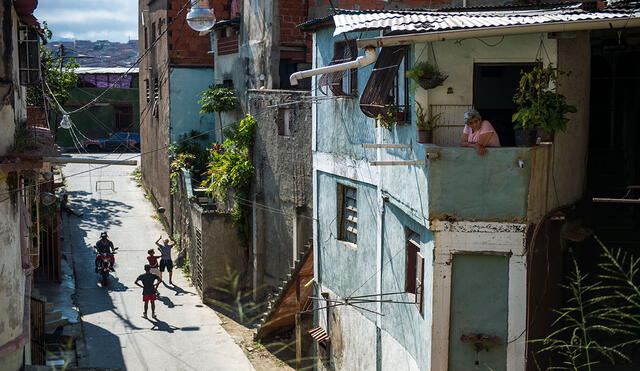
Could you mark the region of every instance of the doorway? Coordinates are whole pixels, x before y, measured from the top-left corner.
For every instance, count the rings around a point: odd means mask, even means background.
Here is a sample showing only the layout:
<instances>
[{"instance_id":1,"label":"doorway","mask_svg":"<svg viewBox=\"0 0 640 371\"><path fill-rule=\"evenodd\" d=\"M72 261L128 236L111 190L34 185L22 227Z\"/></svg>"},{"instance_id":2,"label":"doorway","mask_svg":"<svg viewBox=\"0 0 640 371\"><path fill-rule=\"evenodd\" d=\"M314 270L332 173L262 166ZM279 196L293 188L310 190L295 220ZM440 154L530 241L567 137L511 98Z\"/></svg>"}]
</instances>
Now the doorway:
<instances>
[{"instance_id":1,"label":"doorway","mask_svg":"<svg viewBox=\"0 0 640 371\"><path fill-rule=\"evenodd\" d=\"M511 118L516 109L516 105L513 101L513 97L518 87L521 75L521 71L530 72L536 64L532 63L476 63L474 66L474 87L473 98L474 106L480 113L483 119L488 120L492 124L498 135L502 146L514 146L515 144L513 125Z\"/></svg>"}]
</instances>

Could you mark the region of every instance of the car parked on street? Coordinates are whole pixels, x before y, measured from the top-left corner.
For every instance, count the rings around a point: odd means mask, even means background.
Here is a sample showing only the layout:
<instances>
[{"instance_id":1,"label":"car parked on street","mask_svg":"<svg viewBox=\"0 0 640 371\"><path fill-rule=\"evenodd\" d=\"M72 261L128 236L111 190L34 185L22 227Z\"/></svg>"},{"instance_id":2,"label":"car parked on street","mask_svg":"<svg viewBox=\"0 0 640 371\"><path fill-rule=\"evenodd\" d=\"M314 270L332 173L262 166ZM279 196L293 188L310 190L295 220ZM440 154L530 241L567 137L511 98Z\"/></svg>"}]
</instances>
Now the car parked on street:
<instances>
[{"instance_id":1,"label":"car parked on street","mask_svg":"<svg viewBox=\"0 0 640 371\"><path fill-rule=\"evenodd\" d=\"M109 152L124 151L140 151L140 137L139 133L125 132L117 132L106 138L93 139L82 141L83 148L90 152L111 151Z\"/></svg>"}]
</instances>

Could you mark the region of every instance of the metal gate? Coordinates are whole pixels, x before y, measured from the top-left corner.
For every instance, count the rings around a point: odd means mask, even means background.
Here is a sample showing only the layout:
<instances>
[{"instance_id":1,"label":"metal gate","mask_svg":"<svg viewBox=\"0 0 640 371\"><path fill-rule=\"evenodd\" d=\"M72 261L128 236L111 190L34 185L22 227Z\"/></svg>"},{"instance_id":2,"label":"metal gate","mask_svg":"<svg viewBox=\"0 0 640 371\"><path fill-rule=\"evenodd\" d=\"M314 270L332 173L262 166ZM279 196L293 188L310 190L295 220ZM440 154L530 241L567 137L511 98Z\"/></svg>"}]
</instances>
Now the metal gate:
<instances>
[{"instance_id":1,"label":"metal gate","mask_svg":"<svg viewBox=\"0 0 640 371\"><path fill-rule=\"evenodd\" d=\"M31 326L31 363L34 365L45 365L46 363L45 325L45 316L46 302L42 300L32 297L30 302L31 308L30 316Z\"/></svg>"},{"instance_id":2,"label":"metal gate","mask_svg":"<svg viewBox=\"0 0 640 371\"><path fill-rule=\"evenodd\" d=\"M201 231L197 228L195 228L195 245L193 250L194 252L193 266L193 270L192 279L196 288L201 295L203 294L203 275L202 252L202 240Z\"/></svg>"}]
</instances>

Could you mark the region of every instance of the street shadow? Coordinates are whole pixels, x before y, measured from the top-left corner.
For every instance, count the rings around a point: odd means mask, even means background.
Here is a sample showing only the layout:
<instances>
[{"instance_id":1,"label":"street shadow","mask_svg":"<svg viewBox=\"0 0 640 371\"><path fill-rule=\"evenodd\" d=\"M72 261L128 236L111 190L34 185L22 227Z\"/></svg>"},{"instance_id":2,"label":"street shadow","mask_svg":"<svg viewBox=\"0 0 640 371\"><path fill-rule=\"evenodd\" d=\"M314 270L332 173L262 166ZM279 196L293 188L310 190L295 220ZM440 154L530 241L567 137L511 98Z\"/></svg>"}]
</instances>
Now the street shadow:
<instances>
[{"instance_id":1,"label":"street shadow","mask_svg":"<svg viewBox=\"0 0 640 371\"><path fill-rule=\"evenodd\" d=\"M157 318L151 318L144 318L148 321L153 325L151 330L156 331L162 331L170 333L174 333L176 331L183 331L187 332L192 331L199 331L201 327L197 326L190 326L180 327L174 326L168 323Z\"/></svg>"},{"instance_id":2,"label":"street shadow","mask_svg":"<svg viewBox=\"0 0 640 371\"><path fill-rule=\"evenodd\" d=\"M86 348L87 358L91 360L91 366L97 368L105 368L122 370L126 370L122 349L122 345L118 336L103 328L90 323L83 323Z\"/></svg>"},{"instance_id":3,"label":"street shadow","mask_svg":"<svg viewBox=\"0 0 640 371\"><path fill-rule=\"evenodd\" d=\"M118 277L111 276L110 275L108 284L106 288L108 291L122 292L126 291L130 288L124 284L120 281Z\"/></svg>"},{"instance_id":4,"label":"street shadow","mask_svg":"<svg viewBox=\"0 0 640 371\"><path fill-rule=\"evenodd\" d=\"M175 296L183 295L185 294L196 295L195 293L188 291L185 290L178 286L174 284L172 286L168 285L164 282L163 283L166 288L175 292Z\"/></svg>"},{"instance_id":5,"label":"street shadow","mask_svg":"<svg viewBox=\"0 0 640 371\"><path fill-rule=\"evenodd\" d=\"M160 296L156 299L159 301L169 308L173 308L177 306L182 306L182 304L177 304L173 303L171 299L169 297L165 296Z\"/></svg>"}]
</instances>

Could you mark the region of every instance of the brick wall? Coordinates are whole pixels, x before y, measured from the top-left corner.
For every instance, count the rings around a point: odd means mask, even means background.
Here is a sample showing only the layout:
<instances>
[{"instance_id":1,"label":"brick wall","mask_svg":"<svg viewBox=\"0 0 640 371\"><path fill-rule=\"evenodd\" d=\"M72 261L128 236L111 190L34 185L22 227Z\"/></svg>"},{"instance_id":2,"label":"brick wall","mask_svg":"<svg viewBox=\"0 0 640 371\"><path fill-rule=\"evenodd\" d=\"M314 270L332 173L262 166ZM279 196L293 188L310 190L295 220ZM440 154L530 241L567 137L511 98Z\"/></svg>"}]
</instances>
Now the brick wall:
<instances>
[{"instance_id":1,"label":"brick wall","mask_svg":"<svg viewBox=\"0 0 640 371\"><path fill-rule=\"evenodd\" d=\"M310 62L310 55L309 55L311 36L301 31L297 26L302 23L308 21L308 0L279 0L280 40L280 46L291 47L301 47L305 49L298 51L283 50L281 53L281 58Z\"/></svg>"},{"instance_id":2,"label":"brick wall","mask_svg":"<svg viewBox=\"0 0 640 371\"><path fill-rule=\"evenodd\" d=\"M217 51L218 55L226 55L231 54L238 53L238 35L237 34L227 37L221 37L217 39Z\"/></svg>"},{"instance_id":3,"label":"brick wall","mask_svg":"<svg viewBox=\"0 0 640 371\"><path fill-rule=\"evenodd\" d=\"M208 35L200 36L198 32L191 29L186 22L185 17L188 9L185 10L177 16L177 20L170 26L167 34L168 38L169 58L171 65L192 65L213 66L213 56L207 53L210 49L210 39ZM185 3L185 0L170 0L167 15L169 22L175 17ZM214 13L224 15L224 5L213 1L214 5Z\"/></svg>"}]
</instances>

